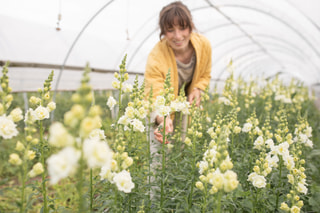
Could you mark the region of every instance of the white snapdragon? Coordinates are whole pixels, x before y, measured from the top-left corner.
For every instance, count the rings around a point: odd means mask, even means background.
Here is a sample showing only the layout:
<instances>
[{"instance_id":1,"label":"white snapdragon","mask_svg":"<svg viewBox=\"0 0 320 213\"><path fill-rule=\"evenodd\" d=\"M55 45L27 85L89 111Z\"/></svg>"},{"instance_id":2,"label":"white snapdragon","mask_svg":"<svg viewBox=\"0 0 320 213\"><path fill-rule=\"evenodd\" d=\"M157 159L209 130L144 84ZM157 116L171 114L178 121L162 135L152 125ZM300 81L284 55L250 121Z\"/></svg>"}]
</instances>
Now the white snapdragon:
<instances>
[{"instance_id":1,"label":"white snapdragon","mask_svg":"<svg viewBox=\"0 0 320 213\"><path fill-rule=\"evenodd\" d=\"M268 154L266 158L265 159L268 164L271 168L274 168L278 166L278 164L279 160L278 155L275 155L271 156L271 154Z\"/></svg>"},{"instance_id":2,"label":"white snapdragon","mask_svg":"<svg viewBox=\"0 0 320 213\"><path fill-rule=\"evenodd\" d=\"M227 170L224 174L224 184L223 182L224 187L225 188L223 188L225 192L230 192L238 187L239 181L237 179L237 174L234 172L230 170Z\"/></svg>"},{"instance_id":3,"label":"white snapdragon","mask_svg":"<svg viewBox=\"0 0 320 213\"><path fill-rule=\"evenodd\" d=\"M177 99L173 101L170 104L171 110L173 111L182 112L184 114L189 114L189 109L190 103L186 101L180 102L182 101L178 101Z\"/></svg>"},{"instance_id":4,"label":"white snapdragon","mask_svg":"<svg viewBox=\"0 0 320 213\"><path fill-rule=\"evenodd\" d=\"M307 137L310 137L308 138L312 137L312 127L311 126L307 126L305 130L305 135L306 133Z\"/></svg>"},{"instance_id":5,"label":"white snapdragon","mask_svg":"<svg viewBox=\"0 0 320 213\"><path fill-rule=\"evenodd\" d=\"M229 106L231 102L228 98L224 97L220 97L218 98L218 102L219 104L223 103L225 105Z\"/></svg>"},{"instance_id":6,"label":"white snapdragon","mask_svg":"<svg viewBox=\"0 0 320 213\"><path fill-rule=\"evenodd\" d=\"M288 170L290 170L294 169L295 165L294 158L289 154L285 155L282 155L284 161L284 165L286 166Z\"/></svg>"},{"instance_id":7,"label":"white snapdragon","mask_svg":"<svg viewBox=\"0 0 320 213\"><path fill-rule=\"evenodd\" d=\"M308 136L305 134L300 133L299 136L300 142L302 143L306 143L308 139Z\"/></svg>"},{"instance_id":8,"label":"white snapdragon","mask_svg":"<svg viewBox=\"0 0 320 213\"><path fill-rule=\"evenodd\" d=\"M19 132L18 131L16 128L16 124L10 119L4 115L2 116L0 116L0 136L1 136L5 139L9 139L13 137L18 135Z\"/></svg>"},{"instance_id":9,"label":"white snapdragon","mask_svg":"<svg viewBox=\"0 0 320 213\"><path fill-rule=\"evenodd\" d=\"M200 161L199 166L199 173L202 174L208 169L208 165L209 166L207 161Z\"/></svg>"},{"instance_id":10,"label":"white snapdragon","mask_svg":"<svg viewBox=\"0 0 320 213\"><path fill-rule=\"evenodd\" d=\"M313 148L313 142L312 141L308 139L305 144L305 146L312 148Z\"/></svg>"},{"instance_id":11,"label":"white snapdragon","mask_svg":"<svg viewBox=\"0 0 320 213\"><path fill-rule=\"evenodd\" d=\"M112 82L112 87L116 89L119 89L120 88L120 84L118 80L117 82L116 80Z\"/></svg>"},{"instance_id":12,"label":"white snapdragon","mask_svg":"<svg viewBox=\"0 0 320 213\"><path fill-rule=\"evenodd\" d=\"M24 122L28 121L35 122L36 120L35 113L33 109L31 108L30 108L26 111L25 116Z\"/></svg>"},{"instance_id":13,"label":"white snapdragon","mask_svg":"<svg viewBox=\"0 0 320 213\"><path fill-rule=\"evenodd\" d=\"M255 132L253 133L261 136L262 134L262 133L261 129L257 126L256 126L253 132Z\"/></svg>"},{"instance_id":14,"label":"white snapdragon","mask_svg":"<svg viewBox=\"0 0 320 213\"><path fill-rule=\"evenodd\" d=\"M120 117L118 121L118 124L121 124L126 126L129 125L129 124L131 120L132 119L130 119L125 115L124 115Z\"/></svg>"},{"instance_id":15,"label":"white snapdragon","mask_svg":"<svg viewBox=\"0 0 320 213\"><path fill-rule=\"evenodd\" d=\"M127 83L123 83L122 87L124 88L122 88L123 92L127 93L131 93L133 88L133 86L132 85Z\"/></svg>"},{"instance_id":16,"label":"white snapdragon","mask_svg":"<svg viewBox=\"0 0 320 213\"><path fill-rule=\"evenodd\" d=\"M49 111L50 112L56 109L56 103L54 102L49 102L47 105L47 107Z\"/></svg>"},{"instance_id":17,"label":"white snapdragon","mask_svg":"<svg viewBox=\"0 0 320 213\"><path fill-rule=\"evenodd\" d=\"M136 111L136 115L141 119L142 119L146 118L147 114L147 109L146 111L145 107L141 107L137 110Z\"/></svg>"},{"instance_id":18,"label":"white snapdragon","mask_svg":"<svg viewBox=\"0 0 320 213\"><path fill-rule=\"evenodd\" d=\"M101 180L105 180L106 179L112 183L113 183L113 178L115 174L114 171L113 173L110 167L110 165L108 165L101 167L101 169L100 174L99 172L100 178Z\"/></svg>"},{"instance_id":19,"label":"white snapdragon","mask_svg":"<svg viewBox=\"0 0 320 213\"><path fill-rule=\"evenodd\" d=\"M211 149L208 149L204 154L204 159L207 159L210 164L213 164L216 160L216 153L217 155L216 147L215 147Z\"/></svg>"},{"instance_id":20,"label":"white snapdragon","mask_svg":"<svg viewBox=\"0 0 320 213\"><path fill-rule=\"evenodd\" d=\"M13 122L17 122L23 119L22 110L19 108L15 108L15 109L11 111L9 116L7 116L11 118Z\"/></svg>"},{"instance_id":21,"label":"white snapdragon","mask_svg":"<svg viewBox=\"0 0 320 213\"><path fill-rule=\"evenodd\" d=\"M303 183L299 182L297 188L298 192L305 194L307 194L308 189Z\"/></svg>"},{"instance_id":22,"label":"white snapdragon","mask_svg":"<svg viewBox=\"0 0 320 213\"><path fill-rule=\"evenodd\" d=\"M274 147L274 143L272 139L267 139L265 142L266 145L268 146L266 147L272 149Z\"/></svg>"},{"instance_id":23,"label":"white snapdragon","mask_svg":"<svg viewBox=\"0 0 320 213\"><path fill-rule=\"evenodd\" d=\"M89 135L90 140L91 139L104 140L106 139L106 137L103 130L99 129L94 129L94 131L93 129Z\"/></svg>"},{"instance_id":24,"label":"white snapdragon","mask_svg":"<svg viewBox=\"0 0 320 213\"><path fill-rule=\"evenodd\" d=\"M258 188L264 188L266 185L266 180L264 176L260 175L259 175L255 172L251 172L253 173L250 173L248 177L248 181L252 182L253 186L257 187Z\"/></svg>"},{"instance_id":25,"label":"white snapdragon","mask_svg":"<svg viewBox=\"0 0 320 213\"><path fill-rule=\"evenodd\" d=\"M135 110L132 106L128 106L127 108L126 106L125 115L125 116L129 118L130 119L136 118L135 117Z\"/></svg>"},{"instance_id":26,"label":"white snapdragon","mask_svg":"<svg viewBox=\"0 0 320 213\"><path fill-rule=\"evenodd\" d=\"M60 179L65 178L74 173L76 170L78 166L78 161L80 158L81 152L72 147L66 147L58 153L56 154L51 155L47 160L48 167L48 171L50 178L50 183L52 184L56 184Z\"/></svg>"},{"instance_id":27,"label":"white snapdragon","mask_svg":"<svg viewBox=\"0 0 320 213\"><path fill-rule=\"evenodd\" d=\"M286 142L284 142L280 144L275 146L270 147L271 149L270 153L274 155L278 155L282 156L289 155L289 144Z\"/></svg>"},{"instance_id":28,"label":"white snapdragon","mask_svg":"<svg viewBox=\"0 0 320 213\"><path fill-rule=\"evenodd\" d=\"M44 107L40 105L40 106L37 107L34 111L35 120L41 120L48 119L50 114L48 108Z\"/></svg>"},{"instance_id":29,"label":"white snapdragon","mask_svg":"<svg viewBox=\"0 0 320 213\"><path fill-rule=\"evenodd\" d=\"M115 174L113 178L114 183L116 184L119 191L122 191L126 193L130 193L131 191L134 187L134 182L133 184L131 176L129 172L125 170L124 170L119 173Z\"/></svg>"},{"instance_id":30,"label":"white snapdragon","mask_svg":"<svg viewBox=\"0 0 320 213\"><path fill-rule=\"evenodd\" d=\"M187 146L191 146L192 144L191 139L188 137L186 137L184 141L184 142Z\"/></svg>"},{"instance_id":31,"label":"white snapdragon","mask_svg":"<svg viewBox=\"0 0 320 213\"><path fill-rule=\"evenodd\" d=\"M252 127L252 124L250 123L245 123L242 129L242 132L247 132L251 131Z\"/></svg>"},{"instance_id":32,"label":"white snapdragon","mask_svg":"<svg viewBox=\"0 0 320 213\"><path fill-rule=\"evenodd\" d=\"M141 121L137 119L133 119L131 122L131 124L133 127L133 131L138 131L143 132L145 131L145 127Z\"/></svg>"},{"instance_id":33,"label":"white snapdragon","mask_svg":"<svg viewBox=\"0 0 320 213\"><path fill-rule=\"evenodd\" d=\"M165 98L162 96L157 96L155 102L155 104L153 105L158 106L165 105Z\"/></svg>"},{"instance_id":34,"label":"white snapdragon","mask_svg":"<svg viewBox=\"0 0 320 213\"><path fill-rule=\"evenodd\" d=\"M166 106L162 105L161 106L157 106L156 109L156 114L163 117L166 116L168 116L169 115L171 111L171 107L170 106Z\"/></svg>"},{"instance_id":35,"label":"white snapdragon","mask_svg":"<svg viewBox=\"0 0 320 213\"><path fill-rule=\"evenodd\" d=\"M49 135L48 143L53 146L59 147L63 147L73 145L75 141L74 137L70 134L69 134L67 130L62 123L58 122L54 122L50 127L49 131L50 137Z\"/></svg>"},{"instance_id":36,"label":"white snapdragon","mask_svg":"<svg viewBox=\"0 0 320 213\"><path fill-rule=\"evenodd\" d=\"M117 101L111 96L108 98L107 105L110 109L111 110L113 110L114 107L117 103Z\"/></svg>"},{"instance_id":37,"label":"white snapdragon","mask_svg":"<svg viewBox=\"0 0 320 213\"><path fill-rule=\"evenodd\" d=\"M224 184L224 175L220 172L219 167L218 169L214 171L214 172L209 175L208 180L209 183L214 186L218 189L222 189Z\"/></svg>"},{"instance_id":38,"label":"white snapdragon","mask_svg":"<svg viewBox=\"0 0 320 213\"><path fill-rule=\"evenodd\" d=\"M189 111L190 105L190 103L186 101L182 103L184 104L182 105L184 105L181 110L182 114L190 114L190 109Z\"/></svg>"},{"instance_id":39,"label":"white snapdragon","mask_svg":"<svg viewBox=\"0 0 320 213\"><path fill-rule=\"evenodd\" d=\"M109 164L111 165L112 156L112 152L107 143L106 142L94 139L86 139L83 144L83 150L84 156L87 161L89 168L93 168L105 166Z\"/></svg>"},{"instance_id":40,"label":"white snapdragon","mask_svg":"<svg viewBox=\"0 0 320 213\"><path fill-rule=\"evenodd\" d=\"M259 136L254 142L254 147L252 148L260 150L264 144L264 140L262 136Z\"/></svg>"}]
</instances>

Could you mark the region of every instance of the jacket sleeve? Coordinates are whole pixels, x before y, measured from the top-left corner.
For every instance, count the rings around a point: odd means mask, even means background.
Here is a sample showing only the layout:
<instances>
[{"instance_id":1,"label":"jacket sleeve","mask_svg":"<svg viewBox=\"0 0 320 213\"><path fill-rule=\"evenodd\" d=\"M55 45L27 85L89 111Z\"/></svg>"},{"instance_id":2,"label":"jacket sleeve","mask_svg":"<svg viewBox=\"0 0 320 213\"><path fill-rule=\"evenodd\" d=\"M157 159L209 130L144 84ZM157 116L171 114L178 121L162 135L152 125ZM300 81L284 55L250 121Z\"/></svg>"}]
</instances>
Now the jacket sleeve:
<instances>
[{"instance_id":1,"label":"jacket sleeve","mask_svg":"<svg viewBox=\"0 0 320 213\"><path fill-rule=\"evenodd\" d=\"M162 69L162 68L161 64L159 60L159 56L153 52L152 51L148 57L148 58L146 66L145 75L145 90L146 98L148 98L150 94L151 89L152 87L153 98L154 98L159 95L159 93L163 88L163 86L165 78L165 73Z\"/></svg>"},{"instance_id":2,"label":"jacket sleeve","mask_svg":"<svg viewBox=\"0 0 320 213\"><path fill-rule=\"evenodd\" d=\"M211 78L212 57L212 51L210 42L206 39L204 39L203 46L201 53L201 61L198 63L202 63L200 65L200 73L199 77L195 83L194 87L203 90L205 90L208 85L209 85Z\"/></svg>"}]
</instances>

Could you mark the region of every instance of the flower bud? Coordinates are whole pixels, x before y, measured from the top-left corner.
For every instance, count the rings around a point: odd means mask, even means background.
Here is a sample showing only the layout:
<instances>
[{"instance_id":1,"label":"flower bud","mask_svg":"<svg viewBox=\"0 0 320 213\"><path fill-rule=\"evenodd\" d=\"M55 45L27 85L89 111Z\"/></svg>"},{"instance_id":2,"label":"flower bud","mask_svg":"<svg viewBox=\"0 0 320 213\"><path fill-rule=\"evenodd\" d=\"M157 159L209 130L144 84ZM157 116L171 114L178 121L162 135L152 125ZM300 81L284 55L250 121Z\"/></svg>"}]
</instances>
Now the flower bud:
<instances>
[{"instance_id":1,"label":"flower bud","mask_svg":"<svg viewBox=\"0 0 320 213\"><path fill-rule=\"evenodd\" d=\"M10 154L9 159L9 163L13 164L14 165L21 165L22 164L22 160L20 158L18 154L14 153L12 154Z\"/></svg>"},{"instance_id":2,"label":"flower bud","mask_svg":"<svg viewBox=\"0 0 320 213\"><path fill-rule=\"evenodd\" d=\"M196 184L195 184L198 189L203 190L204 190L204 187L202 182L201 181L197 181Z\"/></svg>"},{"instance_id":3,"label":"flower bud","mask_svg":"<svg viewBox=\"0 0 320 213\"><path fill-rule=\"evenodd\" d=\"M30 150L28 150L27 155L27 156L29 160L33 160L35 158L36 154L34 151Z\"/></svg>"},{"instance_id":4,"label":"flower bud","mask_svg":"<svg viewBox=\"0 0 320 213\"><path fill-rule=\"evenodd\" d=\"M15 150L20 151L24 150L25 148L25 147L19 140L16 145Z\"/></svg>"}]
</instances>

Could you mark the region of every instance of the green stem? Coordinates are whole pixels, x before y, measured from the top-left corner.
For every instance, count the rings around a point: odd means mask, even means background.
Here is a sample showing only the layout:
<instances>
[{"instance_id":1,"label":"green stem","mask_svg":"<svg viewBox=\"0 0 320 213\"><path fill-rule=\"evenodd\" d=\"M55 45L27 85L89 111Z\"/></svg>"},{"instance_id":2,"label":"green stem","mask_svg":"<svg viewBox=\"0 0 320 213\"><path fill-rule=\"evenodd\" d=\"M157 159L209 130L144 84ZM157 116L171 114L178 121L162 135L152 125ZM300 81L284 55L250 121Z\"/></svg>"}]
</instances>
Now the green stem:
<instances>
[{"instance_id":1,"label":"green stem","mask_svg":"<svg viewBox=\"0 0 320 213\"><path fill-rule=\"evenodd\" d=\"M202 213L205 213L206 212L207 204L207 183L205 183L204 188L204 195L203 200Z\"/></svg>"},{"instance_id":2,"label":"green stem","mask_svg":"<svg viewBox=\"0 0 320 213\"><path fill-rule=\"evenodd\" d=\"M26 163L23 163L23 165L21 169L21 177L22 185L21 196L21 200L20 213L23 213L25 210L24 205L25 199L24 201L25 197L25 191L26 175Z\"/></svg>"},{"instance_id":3,"label":"green stem","mask_svg":"<svg viewBox=\"0 0 320 213\"><path fill-rule=\"evenodd\" d=\"M119 120L120 116L121 118L122 112L122 82L120 82L119 95L118 100L119 106L119 110L117 120Z\"/></svg>"},{"instance_id":4,"label":"green stem","mask_svg":"<svg viewBox=\"0 0 320 213\"><path fill-rule=\"evenodd\" d=\"M151 204L151 190L150 192L151 186L150 188L151 184L151 159L150 142L150 129L151 125L150 120L150 116L148 116L148 122L147 139L147 152L148 164L147 162L148 170L148 184L149 188L148 193L148 198L149 202L148 203L150 208Z\"/></svg>"},{"instance_id":5,"label":"green stem","mask_svg":"<svg viewBox=\"0 0 320 213\"><path fill-rule=\"evenodd\" d=\"M195 182L195 177L196 163L196 159L195 155L196 149L196 145L195 140L196 142L196 137L193 137L192 152L192 179L190 192L189 197L189 206L188 210L190 211L191 207L192 207L192 203L193 193Z\"/></svg>"},{"instance_id":6,"label":"green stem","mask_svg":"<svg viewBox=\"0 0 320 213\"><path fill-rule=\"evenodd\" d=\"M78 175L78 185L77 183L78 199L79 202L78 207L78 212L80 213L84 212L84 201L82 193L83 187L83 178L84 166L84 162L83 151L81 151L81 158L80 156ZM81 146L81 150L82 150L82 144Z\"/></svg>"},{"instance_id":7,"label":"green stem","mask_svg":"<svg viewBox=\"0 0 320 213\"><path fill-rule=\"evenodd\" d=\"M47 198L46 181L46 176L44 171L42 174L42 186L43 204L43 211L44 213L48 213L47 202ZM43 121L40 121L39 123L40 129L40 133L41 151L41 162L44 167L45 164L45 154L44 145L45 147L43 136Z\"/></svg>"},{"instance_id":8,"label":"green stem","mask_svg":"<svg viewBox=\"0 0 320 213\"><path fill-rule=\"evenodd\" d=\"M281 156L280 158L279 167L279 178L278 185L276 189L277 190L276 201L275 211L277 211L279 204L279 200L280 192L279 190L281 186L281 182L282 170L282 165L283 161Z\"/></svg>"},{"instance_id":9,"label":"green stem","mask_svg":"<svg viewBox=\"0 0 320 213\"><path fill-rule=\"evenodd\" d=\"M182 144L181 146L182 142L182 134L186 134L186 133L181 131L183 130L182 119L183 115L181 111L179 114L180 114L179 121L180 126L180 130L178 134L179 134L178 137L178 147L180 148L180 152L182 152Z\"/></svg>"},{"instance_id":10,"label":"green stem","mask_svg":"<svg viewBox=\"0 0 320 213\"><path fill-rule=\"evenodd\" d=\"M92 213L93 209L93 180L92 169L90 169L90 210Z\"/></svg>"},{"instance_id":11,"label":"green stem","mask_svg":"<svg viewBox=\"0 0 320 213\"><path fill-rule=\"evenodd\" d=\"M221 211L221 203L222 193L224 192L220 191L218 193L217 204L217 208L215 208L217 209L213 208L213 212L216 213L220 213Z\"/></svg>"},{"instance_id":12,"label":"green stem","mask_svg":"<svg viewBox=\"0 0 320 213\"><path fill-rule=\"evenodd\" d=\"M165 173L165 158L166 158L165 154L165 150L166 134L166 120L167 116L164 117L163 130L163 139L161 152L162 156L162 166L161 183L161 193L160 202L160 206L161 210L163 208L164 200L164 189Z\"/></svg>"},{"instance_id":13,"label":"green stem","mask_svg":"<svg viewBox=\"0 0 320 213\"><path fill-rule=\"evenodd\" d=\"M234 147L234 133L232 133L231 138L231 148L229 152L230 154L230 155L231 160L233 155L232 152L235 148Z\"/></svg>"}]
</instances>

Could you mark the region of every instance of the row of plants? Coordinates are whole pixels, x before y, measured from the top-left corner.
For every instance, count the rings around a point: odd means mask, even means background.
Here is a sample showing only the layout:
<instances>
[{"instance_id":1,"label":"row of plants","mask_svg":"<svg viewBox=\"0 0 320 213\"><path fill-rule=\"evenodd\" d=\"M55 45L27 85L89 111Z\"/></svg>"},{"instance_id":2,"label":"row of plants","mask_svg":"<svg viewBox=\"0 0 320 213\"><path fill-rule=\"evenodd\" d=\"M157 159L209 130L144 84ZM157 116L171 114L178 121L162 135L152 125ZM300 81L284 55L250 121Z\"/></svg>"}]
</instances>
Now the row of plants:
<instances>
[{"instance_id":1,"label":"row of plants","mask_svg":"<svg viewBox=\"0 0 320 213\"><path fill-rule=\"evenodd\" d=\"M319 113L314 104L314 97L302 83L293 79L290 84L285 84L276 76L273 80L257 79L246 81L239 77L234 79L232 62L228 67L230 74L224 85L223 91L219 93L215 87L203 92L200 108L187 101L182 89L179 96L175 98L170 82L170 70L167 75L163 90L158 97L153 97L152 92L146 98L144 90L144 82L138 82L137 76L133 85L127 83L129 76L126 71L125 56L112 84L114 91L94 92L90 84L90 69L88 65L84 71L79 89L71 94L58 94L53 102L51 83L54 77L53 71L37 93L29 94L29 109L25 110L20 109L21 101L18 94L12 94L8 76L8 63L3 67L1 79L0 130L1 173L0 192L0 212L186 212L319 212L320 186ZM159 127L165 142L161 144L157 154L150 151L150 135L153 131L152 113L166 117L174 113L177 120L182 119L182 114L188 114L189 118L187 131L183 132L181 126L177 126L173 134L166 133L164 128Z\"/></svg>"}]
</instances>

